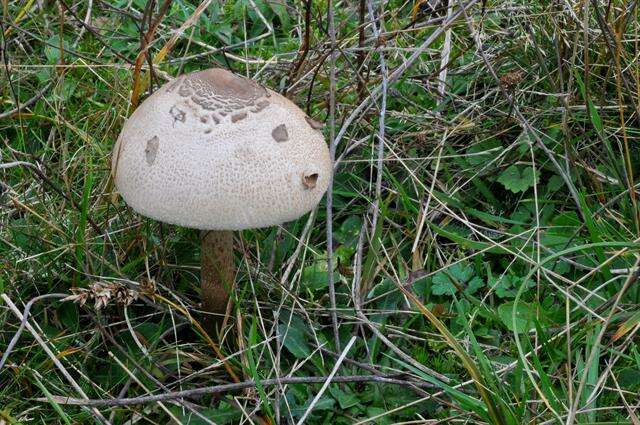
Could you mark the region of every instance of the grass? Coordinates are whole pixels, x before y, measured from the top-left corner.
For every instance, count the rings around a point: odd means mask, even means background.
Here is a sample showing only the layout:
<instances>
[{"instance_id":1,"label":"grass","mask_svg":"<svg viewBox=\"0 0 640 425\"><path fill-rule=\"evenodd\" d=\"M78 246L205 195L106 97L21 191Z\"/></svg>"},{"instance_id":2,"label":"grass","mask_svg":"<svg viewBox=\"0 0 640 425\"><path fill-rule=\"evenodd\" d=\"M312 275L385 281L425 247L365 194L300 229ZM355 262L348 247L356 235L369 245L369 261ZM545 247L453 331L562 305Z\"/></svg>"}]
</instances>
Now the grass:
<instances>
[{"instance_id":1,"label":"grass","mask_svg":"<svg viewBox=\"0 0 640 425\"><path fill-rule=\"evenodd\" d=\"M0 423L298 423L351 423L637 424L640 383L639 313L640 175L640 22L635 2L495 0L463 2L411 2L243 1L5 1L1 1L0 169L0 355L8 354L0 373ZM331 194L312 214L281 226L242 232L236 236L237 296L222 339L210 338L199 325L199 236L195 230L163 225L135 214L118 196L110 179L110 153L124 121L135 105L172 76L213 66L227 67L286 94L335 136L336 170ZM16 344L8 351L29 300L48 294L69 294L37 298ZM331 306L330 281L335 287L335 326Z\"/></svg>"}]
</instances>

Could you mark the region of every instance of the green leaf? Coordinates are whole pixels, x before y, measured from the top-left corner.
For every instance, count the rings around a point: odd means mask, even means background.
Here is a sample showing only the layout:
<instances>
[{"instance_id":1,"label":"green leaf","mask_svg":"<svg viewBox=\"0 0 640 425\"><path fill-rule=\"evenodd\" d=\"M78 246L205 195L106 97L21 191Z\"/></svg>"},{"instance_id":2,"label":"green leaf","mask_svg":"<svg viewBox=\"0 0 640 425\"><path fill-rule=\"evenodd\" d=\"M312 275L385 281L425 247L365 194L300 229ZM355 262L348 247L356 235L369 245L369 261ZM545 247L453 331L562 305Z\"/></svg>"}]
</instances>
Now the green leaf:
<instances>
[{"instance_id":1,"label":"green leaf","mask_svg":"<svg viewBox=\"0 0 640 425\"><path fill-rule=\"evenodd\" d=\"M469 164L474 166L483 165L495 158L502 149L502 145L500 141L493 138L489 139L476 144L467 149L467 155L466 159Z\"/></svg>"},{"instance_id":2,"label":"green leaf","mask_svg":"<svg viewBox=\"0 0 640 425\"><path fill-rule=\"evenodd\" d=\"M525 130L521 132L517 138L517 148L520 155L524 155L525 153L529 151L532 141L532 139L529 134L527 130Z\"/></svg>"},{"instance_id":3,"label":"green leaf","mask_svg":"<svg viewBox=\"0 0 640 425\"><path fill-rule=\"evenodd\" d=\"M623 389L630 391L636 391L640 390L640 370L630 367L621 370L618 374L619 384Z\"/></svg>"},{"instance_id":4,"label":"green leaf","mask_svg":"<svg viewBox=\"0 0 640 425\"><path fill-rule=\"evenodd\" d=\"M312 412L316 412L333 409L335 405L335 400L328 395L324 394L318 401L315 405ZM292 408L291 411L292 416L299 417L303 415L306 411L312 402L315 395L311 395L302 406Z\"/></svg>"},{"instance_id":5,"label":"green leaf","mask_svg":"<svg viewBox=\"0 0 640 425\"><path fill-rule=\"evenodd\" d=\"M516 305L515 310L515 321L516 331L520 333L528 331L534 328L535 310L531 307L521 302ZM498 313L502 321L507 328L512 331L514 330L513 322L514 306L514 302L508 302L498 306Z\"/></svg>"},{"instance_id":6,"label":"green leaf","mask_svg":"<svg viewBox=\"0 0 640 425\"><path fill-rule=\"evenodd\" d=\"M553 174L555 175L551 176L547 182L547 191L548 193L552 193L557 191L561 189L564 185L565 184L563 179L558 175Z\"/></svg>"},{"instance_id":7,"label":"green leaf","mask_svg":"<svg viewBox=\"0 0 640 425\"><path fill-rule=\"evenodd\" d=\"M522 167L516 165L512 165L502 172L498 178L498 181L507 189L514 193L525 192L528 188L532 187L539 177L536 173L534 182L534 171L530 166Z\"/></svg>"},{"instance_id":8,"label":"green leaf","mask_svg":"<svg viewBox=\"0 0 640 425\"><path fill-rule=\"evenodd\" d=\"M279 333L283 339L283 344L291 354L300 359L306 358L312 353L308 345L304 331L297 326L295 321L292 321L290 327L282 323L279 326Z\"/></svg>"},{"instance_id":9,"label":"green leaf","mask_svg":"<svg viewBox=\"0 0 640 425\"><path fill-rule=\"evenodd\" d=\"M490 280L490 286L495 292L498 297L503 298L514 298L520 285L522 284L526 285L525 289L535 286L534 282L530 280L523 282L523 279L519 277L511 275L503 275L498 277L492 277Z\"/></svg>"},{"instance_id":10,"label":"green leaf","mask_svg":"<svg viewBox=\"0 0 640 425\"><path fill-rule=\"evenodd\" d=\"M45 386L40 380L37 375L34 374L33 377L37 386L39 387L44 394L56 413L61 417L65 424L71 425L71 420L67 414L63 410L59 404L55 401L53 396Z\"/></svg>"},{"instance_id":11,"label":"green leaf","mask_svg":"<svg viewBox=\"0 0 640 425\"><path fill-rule=\"evenodd\" d=\"M580 75L577 71L574 74L582 95L587 102L589 114L590 119L594 127L599 134L602 135L604 130L603 123L601 118L595 106L588 95L588 90Z\"/></svg>"},{"instance_id":12,"label":"green leaf","mask_svg":"<svg viewBox=\"0 0 640 425\"><path fill-rule=\"evenodd\" d=\"M383 425L390 424L393 422L389 417L389 415L385 415L386 409L379 407L373 406L367 408L366 414L368 418L375 417L379 415L384 415L384 416L379 417L375 419L375 423Z\"/></svg>"},{"instance_id":13,"label":"green leaf","mask_svg":"<svg viewBox=\"0 0 640 425\"><path fill-rule=\"evenodd\" d=\"M498 297L503 298L514 298L516 294L516 289L514 288L513 279L511 275L503 275L497 278L493 277L490 281L490 286L495 292Z\"/></svg>"},{"instance_id":14,"label":"green leaf","mask_svg":"<svg viewBox=\"0 0 640 425\"><path fill-rule=\"evenodd\" d=\"M217 408L204 409L199 411L204 417L215 421L215 423L222 425L224 424L237 423L243 413L223 400ZM183 413L183 409L178 406L173 406L169 408L175 416L179 419L181 424L188 425L204 425L209 423L187 410Z\"/></svg>"},{"instance_id":15,"label":"green leaf","mask_svg":"<svg viewBox=\"0 0 640 425\"><path fill-rule=\"evenodd\" d=\"M477 276L473 278L468 282L467 287L464 291L466 294L471 295L475 294L477 291L485 285L485 283L481 278Z\"/></svg>"},{"instance_id":16,"label":"green leaf","mask_svg":"<svg viewBox=\"0 0 640 425\"><path fill-rule=\"evenodd\" d=\"M348 409L356 405L360 402L359 398L351 392L346 392L336 387L332 386L329 389L329 391L335 400L337 400L342 410Z\"/></svg>"},{"instance_id":17,"label":"green leaf","mask_svg":"<svg viewBox=\"0 0 640 425\"><path fill-rule=\"evenodd\" d=\"M457 288L451 281L444 273L440 272L434 276L433 281L431 288L432 295L453 295L457 292Z\"/></svg>"},{"instance_id":18,"label":"green leaf","mask_svg":"<svg viewBox=\"0 0 640 425\"><path fill-rule=\"evenodd\" d=\"M619 326L612 339L612 341L616 341L622 337L637 326L640 322L640 310L632 316Z\"/></svg>"},{"instance_id":19,"label":"green leaf","mask_svg":"<svg viewBox=\"0 0 640 425\"><path fill-rule=\"evenodd\" d=\"M60 319L60 321L64 327L72 332L77 332L79 328L79 316L77 304L73 303L62 303L57 309L58 316Z\"/></svg>"},{"instance_id":20,"label":"green leaf","mask_svg":"<svg viewBox=\"0 0 640 425\"><path fill-rule=\"evenodd\" d=\"M275 15L279 18L280 22L284 29L290 28L290 16L284 3L285 2L267 2L268 6L271 8Z\"/></svg>"},{"instance_id":21,"label":"green leaf","mask_svg":"<svg viewBox=\"0 0 640 425\"><path fill-rule=\"evenodd\" d=\"M438 235L454 242L461 246L461 247L476 250L483 250L486 252L499 254L502 253L508 253L508 251L500 245L496 245L488 243L470 239L465 236L461 235L459 231L455 230L450 226L447 226L447 228L441 227L432 222L428 222L428 224Z\"/></svg>"},{"instance_id":22,"label":"green leaf","mask_svg":"<svg viewBox=\"0 0 640 425\"><path fill-rule=\"evenodd\" d=\"M343 222L338 231L334 232L334 238L341 244L351 246L355 246L358 240L362 225L362 219L358 216L350 216Z\"/></svg>"},{"instance_id":23,"label":"green leaf","mask_svg":"<svg viewBox=\"0 0 640 425\"><path fill-rule=\"evenodd\" d=\"M303 269L301 282L304 287L312 292L318 291L327 287L328 277L327 266L326 261L318 260Z\"/></svg>"},{"instance_id":24,"label":"green leaf","mask_svg":"<svg viewBox=\"0 0 640 425\"><path fill-rule=\"evenodd\" d=\"M437 295L454 295L457 291L457 284L464 287L469 282L474 275L474 268L469 264L457 263L447 269L439 272L434 275L431 290L432 294ZM472 287L466 289L472 291L471 294L484 285L480 278L472 283Z\"/></svg>"},{"instance_id":25,"label":"green leaf","mask_svg":"<svg viewBox=\"0 0 640 425\"><path fill-rule=\"evenodd\" d=\"M60 45L60 37L57 35L51 37L47 40L47 44L44 49L44 53L47 59L48 64L54 64L58 62L61 58ZM63 47L65 51L69 50L70 46L66 38L63 42Z\"/></svg>"}]
</instances>

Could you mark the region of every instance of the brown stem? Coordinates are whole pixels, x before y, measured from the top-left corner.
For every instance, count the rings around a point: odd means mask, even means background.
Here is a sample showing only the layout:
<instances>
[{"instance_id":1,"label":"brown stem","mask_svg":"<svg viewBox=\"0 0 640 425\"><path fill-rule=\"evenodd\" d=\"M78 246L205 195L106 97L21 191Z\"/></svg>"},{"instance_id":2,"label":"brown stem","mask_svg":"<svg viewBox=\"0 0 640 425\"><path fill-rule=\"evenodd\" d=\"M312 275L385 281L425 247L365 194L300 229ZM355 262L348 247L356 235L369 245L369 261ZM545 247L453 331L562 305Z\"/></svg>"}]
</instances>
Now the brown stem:
<instances>
[{"instance_id":1,"label":"brown stem","mask_svg":"<svg viewBox=\"0 0 640 425\"><path fill-rule=\"evenodd\" d=\"M235 275L233 252L233 231L217 231L203 231L201 235L201 293L203 310L208 313L223 315L217 317L207 316L205 327L206 331L214 330L216 322L220 323L226 312L229 296L233 287Z\"/></svg>"}]
</instances>

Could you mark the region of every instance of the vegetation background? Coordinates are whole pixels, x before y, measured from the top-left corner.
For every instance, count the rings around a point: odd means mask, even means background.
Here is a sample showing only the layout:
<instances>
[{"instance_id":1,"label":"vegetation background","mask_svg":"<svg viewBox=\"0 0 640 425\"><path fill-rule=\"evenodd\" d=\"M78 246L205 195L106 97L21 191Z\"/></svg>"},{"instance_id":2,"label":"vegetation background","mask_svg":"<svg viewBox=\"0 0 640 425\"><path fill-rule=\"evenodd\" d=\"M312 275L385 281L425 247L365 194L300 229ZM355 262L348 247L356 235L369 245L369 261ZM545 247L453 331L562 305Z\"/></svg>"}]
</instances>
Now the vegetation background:
<instances>
[{"instance_id":1,"label":"vegetation background","mask_svg":"<svg viewBox=\"0 0 640 425\"><path fill-rule=\"evenodd\" d=\"M0 139L0 355L0 424L60 423L263 423L414 423L571 424L639 423L640 359L639 339L640 163L640 26L637 0L203 0L1 0ZM321 123L336 159L333 187L317 210L295 222L236 235L237 297L223 338L208 338L198 326L199 233L145 219L126 207L110 180L110 150L133 105L175 75L214 66L225 67L283 92Z\"/></svg>"}]
</instances>

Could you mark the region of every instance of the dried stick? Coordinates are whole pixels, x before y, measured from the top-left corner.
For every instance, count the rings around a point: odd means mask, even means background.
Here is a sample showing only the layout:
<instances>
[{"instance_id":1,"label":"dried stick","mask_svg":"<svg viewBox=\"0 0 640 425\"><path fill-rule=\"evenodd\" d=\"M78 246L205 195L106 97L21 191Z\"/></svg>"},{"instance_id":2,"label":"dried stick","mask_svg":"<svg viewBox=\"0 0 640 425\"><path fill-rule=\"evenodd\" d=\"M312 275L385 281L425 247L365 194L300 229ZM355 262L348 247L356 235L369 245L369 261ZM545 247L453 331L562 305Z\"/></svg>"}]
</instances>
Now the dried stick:
<instances>
[{"instance_id":1,"label":"dried stick","mask_svg":"<svg viewBox=\"0 0 640 425\"><path fill-rule=\"evenodd\" d=\"M90 400L86 394L66 369L59 359L57 355L53 353L47 344L27 320L25 320L24 316L8 296L4 292L0 296L18 319L25 321L25 326L43 349L57 368L59 369L62 374L73 387L82 397L85 401ZM95 408L91 409L93 415L103 423L107 424L109 423L105 417Z\"/></svg>"},{"instance_id":2,"label":"dried stick","mask_svg":"<svg viewBox=\"0 0 640 425\"><path fill-rule=\"evenodd\" d=\"M380 43L377 43L377 48L380 59L380 72L382 80L381 87L381 101L379 117L378 143L377 150L377 161L376 189L371 228L371 236L375 237L375 231L379 214L379 204L381 196L382 181L382 177L384 166L383 162L384 154L385 128L385 120L387 100L388 78L384 52ZM379 39L384 29L381 16L377 19L380 23L380 29L376 25L376 19L371 0L367 0L367 5L375 38Z\"/></svg>"},{"instance_id":3,"label":"dried stick","mask_svg":"<svg viewBox=\"0 0 640 425\"><path fill-rule=\"evenodd\" d=\"M14 108L5 112L0 113L0 120L11 117L15 114L19 113L24 109L29 107L35 103L41 98L42 98L47 91L51 88L53 82L49 82L32 97L25 102L18 105Z\"/></svg>"},{"instance_id":4,"label":"dried stick","mask_svg":"<svg viewBox=\"0 0 640 425\"><path fill-rule=\"evenodd\" d=\"M469 17L464 8L462 10L467 26L482 59L490 74L498 86L502 94L509 104L514 113L518 119L522 128L532 137L537 145L543 150L558 172L565 183L578 209L578 212L582 215L582 210L578 194L569 174L558 162L554 154L544 143L528 120L524 116L519 109L509 91L505 88L486 55L484 49L482 42Z\"/></svg>"},{"instance_id":5,"label":"dried stick","mask_svg":"<svg viewBox=\"0 0 640 425\"><path fill-rule=\"evenodd\" d=\"M623 296L632 285L637 282L640 277L640 270L637 268L635 272L630 273L622 287L618 293L606 319L602 325L600 331L592 345L588 358L584 366L586 371L594 361L600 349L600 344L614 315ZM578 407L580 403L581 397L585 387L588 376L584 374L575 393L566 422L568 425L574 422ZM640 256L634 264L634 268L640 267Z\"/></svg>"},{"instance_id":6,"label":"dried stick","mask_svg":"<svg viewBox=\"0 0 640 425\"><path fill-rule=\"evenodd\" d=\"M333 192L334 173L332 169L329 180L329 186L327 191L326 212L327 265L328 269L328 281L329 295L331 307L331 316L336 350L340 352L340 340L337 319L335 293L335 287L333 269ZM330 137L330 160L332 164L335 160L336 146L337 141L335 138L335 118L336 74L335 70L336 64L336 40L334 16L334 5L333 0L329 0L328 5L328 25L331 44L330 65L329 118L328 118Z\"/></svg>"},{"instance_id":7,"label":"dried stick","mask_svg":"<svg viewBox=\"0 0 640 425\"><path fill-rule=\"evenodd\" d=\"M429 36L401 65L397 67L395 71L390 74L388 78L388 84L392 84L397 80L409 69L428 47L442 35L463 13L467 9L478 3L481 0L470 0L448 18L442 22L442 25L435 30ZM382 88L379 86L371 91L370 95L357 106L344 121L339 131L332 142L337 146L344 136L347 130L357 117L367 109L368 109L371 103L376 101L382 95Z\"/></svg>"},{"instance_id":8,"label":"dried stick","mask_svg":"<svg viewBox=\"0 0 640 425\"><path fill-rule=\"evenodd\" d=\"M309 376L305 377L283 377L267 379L256 382L252 380L244 381L238 383L204 387L167 393L129 398L109 399L105 400L99 399L81 399L64 396L53 396L53 400L58 404L69 405L99 407L127 406L141 404L154 403L158 401L172 400L208 394L218 394L241 390L259 385L265 387L269 386L295 384L317 384L326 382L327 377L319 376ZM398 379L397 374L392 377L372 375L356 375L334 376L331 383L369 383L369 382L413 387L432 388L432 384L412 381L405 379ZM36 398L37 402L48 402L48 398Z\"/></svg>"},{"instance_id":9,"label":"dried stick","mask_svg":"<svg viewBox=\"0 0 640 425\"><path fill-rule=\"evenodd\" d=\"M27 303L24 310L22 314L21 324L8 345L0 361L0 374L2 371L2 369L11 352L12 352L27 324L28 319L30 310L33 304L38 301L45 299L54 298L66 298L69 294L54 293L52 294L47 294L33 298Z\"/></svg>"},{"instance_id":10,"label":"dried stick","mask_svg":"<svg viewBox=\"0 0 640 425\"><path fill-rule=\"evenodd\" d=\"M297 423L297 425L302 425L307 417L313 409L332 381L334 377L346 356L355 342L357 338L354 334L336 362L330 374L326 379L323 385L320 390L316 395L307 409L303 415Z\"/></svg>"}]
</instances>

